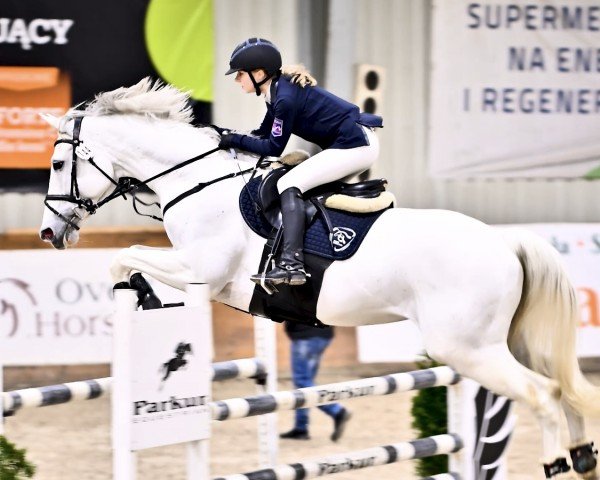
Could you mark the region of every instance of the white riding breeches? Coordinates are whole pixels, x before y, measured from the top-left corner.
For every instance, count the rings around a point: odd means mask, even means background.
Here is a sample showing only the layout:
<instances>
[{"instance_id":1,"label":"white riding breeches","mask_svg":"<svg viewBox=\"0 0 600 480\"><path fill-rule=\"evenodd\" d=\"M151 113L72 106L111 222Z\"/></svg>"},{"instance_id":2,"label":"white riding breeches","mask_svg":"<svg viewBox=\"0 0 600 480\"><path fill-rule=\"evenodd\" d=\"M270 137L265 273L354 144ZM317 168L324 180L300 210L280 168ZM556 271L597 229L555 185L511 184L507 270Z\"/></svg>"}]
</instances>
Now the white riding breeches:
<instances>
[{"instance_id":1,"label":"white riding breeches","mask_svg":"<svg viewBox=\"0 0 600 480\"><path fill-rule=\"evenodd\" d=\"M379 155L379 140L372 129L363 126L369 145L347 149L326 149L300 163L279 179L277 184L278 192L280 193L291 187L296 187L303 193L320 185L339 180L343 180L369 169L375 162Z\"/></svg>"}]
</instances>

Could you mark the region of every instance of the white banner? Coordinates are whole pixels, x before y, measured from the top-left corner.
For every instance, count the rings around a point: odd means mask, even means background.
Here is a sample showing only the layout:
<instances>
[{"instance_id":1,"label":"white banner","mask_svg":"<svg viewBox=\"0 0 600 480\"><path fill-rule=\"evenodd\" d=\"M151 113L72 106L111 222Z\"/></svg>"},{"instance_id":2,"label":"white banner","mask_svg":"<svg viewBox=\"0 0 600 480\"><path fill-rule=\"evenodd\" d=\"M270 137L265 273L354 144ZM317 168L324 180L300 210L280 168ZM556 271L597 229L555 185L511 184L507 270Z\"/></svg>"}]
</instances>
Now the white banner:
<instances>
[{"instance_id":1,"label":"white banner","mask_svg":"<svg viewBox=\"0 0 600 480\"><path fill-rule=\"evenodd\" d=\"M205 330L198 327L198 323L207 313L204 307L174 307L176 308L134 312L129 356L132 376L126 383L131 389L131 405L132 451L160 446L193 441L208 438L210 433L210 374L209 369L210 361Z\"/></svg>"},{"instance_id":2,"label":"white banner","mask_svg":"<svg viewBox=\"0 0 600 480\"><path fill-rule=\"evenodd\" d=\"M577 291L581 316L577 336L577 352L579 357L600 357L600 274L600 224L530 224L520 226L530 229L547 240L561 253L567 272ZM358 337L359 362L411 362L420 357L424 351L421 336L416 326L409 321L381 325L358 327Z\"/></svg>"},{"instance_id":3,"label":"white banner","mask_svg":"<svg viewBox=\"0 0 600 480\"><path fill-rule=\"evenodd\" d=\"M600 81L600 2L596 0L572 0L565 2L542 0L492 0L473 2L465 0L434 0L431 90L430 171L434 177L600 177Z\"/></svg>"},{"instance_id":4,"label":"white banner","mask_svg":"<svg viewBox=\"0 0 600 480\"><path fill-rule=\"evenodd\" d=\"M45 250L0 251L0 363L6 366L25 365L56 365L110 363L111 355L112 321L111 316L115 308L112 298L112 283L109 272L110 263L119 249L75 249L61 252ZM151 282L162 300L168 302L183 302L184 294L157 282Z\"/></svg>"}]
</instances>

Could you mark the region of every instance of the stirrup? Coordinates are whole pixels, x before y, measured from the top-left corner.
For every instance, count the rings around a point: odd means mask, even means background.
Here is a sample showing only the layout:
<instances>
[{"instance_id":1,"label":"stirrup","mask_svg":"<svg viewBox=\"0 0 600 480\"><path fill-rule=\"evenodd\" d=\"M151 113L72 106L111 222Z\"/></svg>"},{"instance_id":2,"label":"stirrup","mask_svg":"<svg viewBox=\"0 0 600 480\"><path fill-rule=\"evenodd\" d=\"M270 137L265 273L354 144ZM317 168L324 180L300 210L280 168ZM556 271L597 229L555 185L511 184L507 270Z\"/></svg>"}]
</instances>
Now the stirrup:
<instances>
[{"instance_id":1,"label":"stirrup","mask_svg":"<svg viewBox=\"0 0 600 480\"><path fill-rule=\"evenodd\" d=\"M257 274L250 277L253 282L260 284L264 282L270 285L286 284L292 286L304 285L310 275L306 273L304 269L287 269L280 266L277 266L264 274Z\"/></svg>"}]
</instances>

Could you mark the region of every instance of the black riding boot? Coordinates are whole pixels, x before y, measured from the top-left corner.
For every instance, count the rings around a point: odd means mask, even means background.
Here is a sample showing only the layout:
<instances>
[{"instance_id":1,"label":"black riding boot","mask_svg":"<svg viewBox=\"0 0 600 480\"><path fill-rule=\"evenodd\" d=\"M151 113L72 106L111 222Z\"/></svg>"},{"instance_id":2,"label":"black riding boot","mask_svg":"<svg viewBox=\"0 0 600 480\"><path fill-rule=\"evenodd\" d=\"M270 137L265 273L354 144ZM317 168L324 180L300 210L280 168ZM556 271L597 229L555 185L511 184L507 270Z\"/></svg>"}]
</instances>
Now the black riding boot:
<instances>
[{"instance_id":1,"label":"black riding boot","mask_svg":"<svg viewBox=\"0 0 600 480\"><path fill-rule=\"evenodd\" d=\"M282 252L274 268L267 273L263 281L275 285L284 283L291 285L303 285L306 281L306 273L304 269L304 258L303 251L305 224L304 202L300 190L295 187L290 187L280 194L283 230L283 241ZM262 275L252 275L251 280L257 283L262 282Z\"/></svg>"}]
</instances>

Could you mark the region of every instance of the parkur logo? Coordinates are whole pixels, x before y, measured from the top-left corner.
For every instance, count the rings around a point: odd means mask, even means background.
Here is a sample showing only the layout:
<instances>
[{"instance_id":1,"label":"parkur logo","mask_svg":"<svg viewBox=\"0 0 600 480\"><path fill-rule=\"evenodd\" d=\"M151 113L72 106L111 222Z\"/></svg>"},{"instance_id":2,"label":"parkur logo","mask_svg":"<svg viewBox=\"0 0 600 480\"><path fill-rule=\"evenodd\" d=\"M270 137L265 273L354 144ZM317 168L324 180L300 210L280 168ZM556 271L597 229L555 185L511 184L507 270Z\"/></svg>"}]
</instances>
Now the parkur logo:
<instances>
[{"instance_id":1,"label":"parkur logo","mask_svg":"<svg viewBox=\"0 0 600 480\"><path fill-rule=\"evenodd\" d=\"M168 399L158 400L141 400L133 402L133 411L135 416L169 412L172 413L176 410L183 410L195 407L205 406L207 403L207 399L206 395L186 397L180 397L171 395ZM178 343L174 350L175 355L161 365L161 384L158 390L162 390L165 381L174 373L186 366L189 362L184 357L188 354L193 354L191 343L183 341Z\"/></svg>"},{"instance_id":2,"label":"parkur logo","mask_svg":"<svg viewBox=\"0 0 600 480\"><path fill-rule=\"evenodd\" d=\"M184 357L185 357L187 353L193 354L192 347L190 343L183 342L179 342L174 351L175 356L163 363L161 368L163 372L163 377L161 381L164 382L169 377L172 372L175 372L189 363Z\"/></svg>"}]
</instances>

